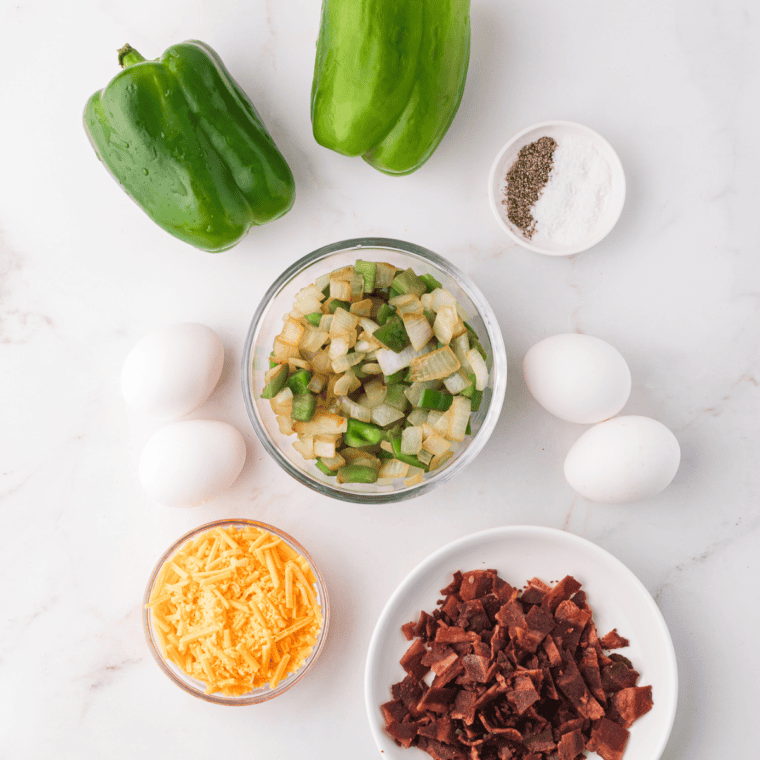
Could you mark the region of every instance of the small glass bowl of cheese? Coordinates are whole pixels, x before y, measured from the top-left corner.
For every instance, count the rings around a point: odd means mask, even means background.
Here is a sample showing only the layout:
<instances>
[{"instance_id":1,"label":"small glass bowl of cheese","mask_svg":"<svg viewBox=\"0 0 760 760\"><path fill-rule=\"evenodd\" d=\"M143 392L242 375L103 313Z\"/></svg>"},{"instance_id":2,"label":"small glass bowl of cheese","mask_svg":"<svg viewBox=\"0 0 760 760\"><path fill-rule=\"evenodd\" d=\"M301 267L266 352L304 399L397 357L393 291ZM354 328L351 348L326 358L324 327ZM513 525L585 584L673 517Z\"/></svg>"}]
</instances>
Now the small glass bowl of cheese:
<instances>
[{"instance_id":1,"label":"small glass bowl of cheese","mask_svg":"<svg viewBox=\"0 0 760 760\"><path fill-rule=\"evenodd\" d=\"M285 532L265 523L240 519L228 519L205 524L184 535L168 548L153 569L144 595L143 624L148 647L162 671L183 690L206 701L233 706L253 704L275 698L306 676L324 647L329 623L329 605L324 579L306 550Z\"/></svg>"}]
</instances>

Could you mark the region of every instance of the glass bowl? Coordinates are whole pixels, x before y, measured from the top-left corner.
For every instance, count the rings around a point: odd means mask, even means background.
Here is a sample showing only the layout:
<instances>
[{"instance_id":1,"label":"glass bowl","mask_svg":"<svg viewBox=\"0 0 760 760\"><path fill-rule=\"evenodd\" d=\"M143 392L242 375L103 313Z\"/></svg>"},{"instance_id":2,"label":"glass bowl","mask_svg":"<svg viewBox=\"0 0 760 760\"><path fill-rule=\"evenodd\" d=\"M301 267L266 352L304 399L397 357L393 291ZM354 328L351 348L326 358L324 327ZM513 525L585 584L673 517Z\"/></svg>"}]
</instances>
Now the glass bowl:
<instances>
[{"instance_id":1,"label":"glass bowl","mask_svg":"<svg viewBox=\"0 0 760 760\"><path fill-rule=\"evenodd\" d=\"M143 629L151 654L163 672L178 686L188 693L205 701L217 704L236 706L255 704L269 700L282 694L305 676L319 656L325 644L329 623L329 602L323 577L308 553L296 540L282 530L262 522L242 519L226 519L205 524L185 534L169 547L156 564L149 579L143 601ZM277 536L305 559L312 571L316 580L314 587L316 598L321 608L323 622L312 651L297 671L282 679L274 689L265 686L239 696L229 696L219 693L208 694L204 683L191 677L162 655L156 634L151 610L147 607L159 572L164 564L184 545L202 534L220 527L231 527L235 528L254 527Z\"/></svg>"},{"instance_id":2,"label":"glass bowl","mask_svg":"<svg viewBox=\"0 0 760 760\"><path fill-rule=\"evenodd\" d=\"M249 418L262 445L283 469L301 483L324 495L349 502L374 504L400 501L420 495L450 480L477 456L492 433L499 417L506 389L507 367L505 347L495 315L482 294L469 278L446 260L429 250L403 241L381 238L362 238L337 242L310 253L288 268L268 290L255 312L247 335L242 358L242 389ZM468 436L445 466L431 473L426 473L421 483L408 486L400 479L391 484L339 484L318 470L313 460L304 460L292 445L297 438L281 434L268 400L261 398L265 372L269 369L268 359L275 338L282 330L283 316L291 311L297 291L313 283L320 276L354 263L359 258L387 262L401 269L413 268L417 275L431 274L458 299L488 356L489 379L479 410L470 417L472 436Z\"/></svg>"}]
</instances>

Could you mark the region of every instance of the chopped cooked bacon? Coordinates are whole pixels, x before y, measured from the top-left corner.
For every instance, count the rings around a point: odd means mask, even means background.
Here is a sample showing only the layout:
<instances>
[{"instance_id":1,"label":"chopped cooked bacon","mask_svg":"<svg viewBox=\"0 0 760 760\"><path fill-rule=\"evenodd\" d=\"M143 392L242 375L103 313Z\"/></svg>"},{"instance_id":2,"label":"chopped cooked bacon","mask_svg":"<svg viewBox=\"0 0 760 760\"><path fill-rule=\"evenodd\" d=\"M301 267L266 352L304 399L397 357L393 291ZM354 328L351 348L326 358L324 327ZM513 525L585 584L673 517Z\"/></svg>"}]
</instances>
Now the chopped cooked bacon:
<instances>
[{"instance_id":1,"label":"chopped cooked bacon","mask_svg":"<svg viewBox=\"0 0 760 760\"><path fill-rule=\"evenodd\" d=\"M580 729L576 729L562 735L557 746L558 750L559 760L573 760L585 750L585 743L582 735Z\"/></svg>"},{"instance_id":2,"label":"chopped cooked bacon","mask_svg":"<svg viewBox=\"0 0 760 760\"><path fill-rule=\"evenodd\" d=\"M630 643L627 639L619 635L616 628L615 628L599 640L603 648L609 650L628 647Z\"/></svg>"},{"instance_id":3,"label":"chopped cooked bacon","mask_svg":"<svg viewBox=\"0 0 760 760\"><path fill-rule=\"evenodd\" d=\"M620 690L612 695L612 703L617 712L623 720L626 728L630 727L634 721L646 714L653 706L651 685L642 687L631 687Z\"/></svg>"},{"instance_id":4,"label":"chopped cooked bacon","mask_svg":"<svg viewBox=\"0 0 760 760\"><path fill-rule=\"evenodd\" d=\"M639 675L628 659L617 653L606 655L604 650L629 645L616 629L599 639L585 593L576 579L568 575L552 588L534 577L521 592L498 576L494 569L455 573L433 613L422 612L418 621L402 626L403 635L412 642L400 661L408 676L391 688L392 699L381 706L388 734L401 746L421 748L435 760L582 760L585 750L598 752L604 760L621 760L631 724L652 708L651 687L636 687ZM429 670L435 675L430 686Z\"/></svg>"},{"instance_id":5,"label":"chopped cooked bacon","mask_svg":"<svg viewBox=\"0 0 760 760\"><path fill-rule=\"evenodd\" d=\"M587 750L597 752L605 760L622 760L623 753L628 740L629 734L628 730L607 718L603 718L593 726L590 739L586 744Z\"/></svg>"}]
</instances>

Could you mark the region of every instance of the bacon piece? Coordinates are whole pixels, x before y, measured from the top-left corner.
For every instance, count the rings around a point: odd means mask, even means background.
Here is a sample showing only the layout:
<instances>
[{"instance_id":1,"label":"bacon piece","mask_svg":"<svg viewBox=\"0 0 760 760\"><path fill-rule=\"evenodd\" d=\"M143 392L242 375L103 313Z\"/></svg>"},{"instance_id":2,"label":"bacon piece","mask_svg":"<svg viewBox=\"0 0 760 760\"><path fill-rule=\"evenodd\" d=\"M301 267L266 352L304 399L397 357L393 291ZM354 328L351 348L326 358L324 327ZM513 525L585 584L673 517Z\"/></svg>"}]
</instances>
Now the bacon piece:
<instances>
[{"instance_id":1,"label":"bacon piece","mask_svg":"<svg viewBox=\"0 0 760 760\"><path fill-rule=\"evenodd\" d=\"M584 649L580 660L577 662L579 670L591 693L594 697L601 705L606 706L607 700L603 687L597 655L595 649L591 648Z\"/></svg>"},{"instance_id":2,"label":"bacon piece","mask_svg":"<svg viewBox=\"0 0 760 760\"><path fill-rule=\"evenodd\" d=\"M645 686L643 687L632 687L623 689L613 694L611 698L612 703L617 712L623 720L625 728L630 728L633 722L651 710L653 705L652 696L652 686Z\"/></svg>"},{"instance_id":3,"label":"bacon piece","mask_svg":"<svg viewBox=\"0 0 760 760\"><path fill-rule=\"evenodd\" d=\"M557 746L559 758L559 760L573 760L585 750L585 744L581 732L578 728L568 733L563 734Z\"/></svg>"},{"instance_id":4,"label":"bacon piece","mask_svg":"<svg viewBox=\"0 0 760 760\"><path fill-rule=\"evenodd\" d=\"M454 744L456 740L454 725L452 719L448 716L444 716L430 723L426 726L419 728L418 735L423 736L448 744Z\"/></svg>"},{"instance_id":5,"label":"bacon piece","mask_svg":"<svg viewBox=\"0 0 760 760\"><path fill-rule=\"evenodd\" d=\"M493 578L497 573L492 570L474 570L463 574L459 592L462 601L466 601L479 598L489 593L493 585Z\"/></svg>"},{"instance_id":6,"label":"bacon piece","mask_svg":"<svg viewBox=\"0 0 760 760\"><path fill-rule=\"evenodd\" d=\"M522 605L518 599L516 593L502 606L496 616L497 622L506 627L524 628L528 627L524 614Z\"/></svg>"},{"instance_id":7,"label":"bacon piece","mask_svg":"<svg viewBox=\"0 0 760 760\"><path fill-rule=\"evenodd\" d=\"M553 613L561 602L570 599L574 593L581 589L581 585L576 579L571 576L566 576L555 586L546 593L542 601L542 607Z\"/></svg>"},{"instance_id":8,"label":"bacon piece","mask_svg":"<svg viewBox=\"0 0 760 760\"><path fill-rule=\"evenodd\" d=\"M597 752L605 760L622 760L623 755L629 736L628 730L605 718L603 718L593 726L590 739L586 744L586 750Z\"/></svg>"},{"instance_id":9,"label":"bacon piece","mask_svg":"<svg viewBox=\"0 0 760 760\"><path fill-rule=\"evenodd\" d=\"M601 673L602 683L605 693L613 692L636 685L640 674L635 670L627 666L624 662L618 661L614 661L609 665L602 668Z\"/></svg>"},{"instance_id":10,"label":"bacon piece","mask_svg":"<svg viewBox=\"0 0 760 760\"><path fill-rule=\"evenodd\" d=\"M560 674L555 680L556 686L568 699L582 717L592 720L597 720L604 717L605 711L591 694L582 678L575 661L571 657L563 660L563 664L560 669Z\"/></svg>"},{"instance_id":11,"label":"bacon piece","mask_svg":"<svg viewBox=\"0 0 760 760\"><path fill-rule=\"evenodd\" d=\"M386 723L396 722L401 723L408 714L408 711L405 705L399 700L391 700L391 701L384 703L381 707Z\"/></svg>"},{"instance_id":12,"label":"bacon piece","mask_svg":"<svg viewBox=\"0 0 760 760\"><path fill-rule=\"evenodd\" d=\"M456 694L456 690L452 688L430 687L423 695L417 706L417 710L421 712L428 711L439 713L445 713L449 710L449 705L453 700Z\"/></svg>"},{"instance_id":13,"label":"bacon piece","mask_svg":"<svg viewBox=\"0 0 760 760\"><path fill-rule=\"evenodd\" d=\"M539 695L535 688L532 680L529 676L518 674L514 678L512 691L507 693L507 699L512 703L519 714L523 714L530 706L539 700Z\"/></svg>"},{"instance_id":14,"label":"bacon piece","mask_svg":"<svg viewBox=\"0 0 760 760\"><path fill-rule=\"evenodd\" d=\"M601 646L605 649L609 650L628 647L630 643L629 640L619 635L616 628L612 628L614 629L600 639Z\"/></svg>"},{"instance_id":15,"label":"bacon piece","mask_svg":"<svg viewBox=\"0 0 760 760\"><path fill-rule=\"evenodd\" d=\"M441 643L470 643L479 640L478 634L470 631L466 631L455 626L449 626L439 620L437 630L435 634L435 641Z\"/></svg>"},{"instance_id":16,"label":"bacon piece","mask_svg":"<svg viewBox=\"0 0 760 760\"><path fill-rule=\"evenodd\" d=\"M391 722L385 727L386 732L400 745L409 749L417 735L417 727L413 724L407 724L395 722Z\"/></svg>"},{"instance_id":17,"label":"bacon piece","mask_svg":"<svg viewBox=\"0 0 760 760\"><path fill-rule=\"evenodd\" d=\"M549 586L538 578L533 578L528 583L522 594L521 598L524 603L531 604L542 604L545 594L550 590L550 586Z\"/></svg>"},{"instance_id":18,"label":"bacon piece","mask_svg":"<svg viewBox=\"0 0 760 760\"><path fill-rule=\"evenodd\" d=\"M430 668L422 663L422 659L427 652L425 645L420 639L415 639L413 643L401 658L400 663L406 672L419 681L426 675Z\"/></svg>"},{"instance_id":19,"label":"bacon piece","mask_svg":"<svg viewBox=\"0 0 760 760\"><path fill-rule=\"evenodd\" d=\"M538 732L529 734L523 737L524 744L529 748L531 752L540 752L545 753L552 752L556 747L552 737L552 733L550 728L546 728Z\"/></svg>"}]
</instances>

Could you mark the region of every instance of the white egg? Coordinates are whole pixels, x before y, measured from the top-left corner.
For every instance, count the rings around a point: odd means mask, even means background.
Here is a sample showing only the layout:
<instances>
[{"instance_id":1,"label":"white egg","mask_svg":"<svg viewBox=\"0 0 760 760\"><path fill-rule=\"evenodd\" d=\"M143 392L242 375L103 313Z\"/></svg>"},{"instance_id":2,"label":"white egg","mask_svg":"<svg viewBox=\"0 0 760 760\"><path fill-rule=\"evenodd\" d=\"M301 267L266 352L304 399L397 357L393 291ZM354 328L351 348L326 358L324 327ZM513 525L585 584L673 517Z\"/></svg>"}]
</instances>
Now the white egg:
<instances>
[{"instance_id":1,"label":"white egg","mask_svg":"<svg viewBox=\"0 0 760 760\"><path fill-rule=\"evenodd\" d=\"M612 346L599 338L578 334L559 334L541 341L530 348L525 357L523 365L526 385L538 403L554 415L569 422L587 424L599 422L614 416L622 409L629 397L631 389L631 373L622 355Z\"/></svg>"},{"instance_id":2,"label":"white egg","mask_svg":"<svg viewBox=\"0 0 760 760\"><path fill-rule=\"evenodd\" d=\"M673 480L680 463L680 448L677 440L671 431L658 421L642 416L621 416L597 424L581 436L570 449L564 463L565 477L574 490L592 501L607 503L623 503L647 498L658 494Z\"/></svg>"},{"instance_id":3,"label":"white egg","mask_svg":"<svg viewBox=\"0 0 760 760\"><path fill-rule=\"evenodd\" d=\"M220 378L224 360L224 349L220 339L213 330L199 323L177 323L157 329L140 340L129 353L123 367L121 379L122 392L127 403L135 410L162 420L175 419L191 412L207 400Z\"/></svg>"},{"instance_id":4,"label":"white egg","mask_svg":"<svg viewBox=\"0 0 760 760\"><path fill-rule=\"evenodd\" d=\"M188 420L168 424L153 435L144 447L139 464L139 478L144 488L153 499L162 504L178 507L192 507L201 505L211 500L231 486L240 474L246 459L246 448L244 439L237 429L225 422L209 420Z\"/></svg>"}]
</instances>

